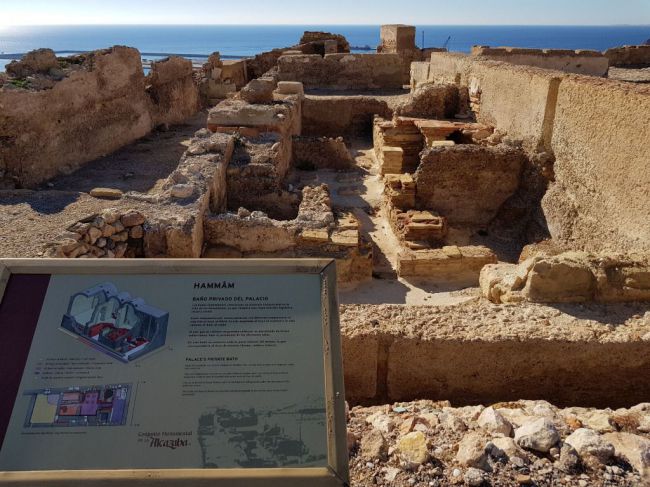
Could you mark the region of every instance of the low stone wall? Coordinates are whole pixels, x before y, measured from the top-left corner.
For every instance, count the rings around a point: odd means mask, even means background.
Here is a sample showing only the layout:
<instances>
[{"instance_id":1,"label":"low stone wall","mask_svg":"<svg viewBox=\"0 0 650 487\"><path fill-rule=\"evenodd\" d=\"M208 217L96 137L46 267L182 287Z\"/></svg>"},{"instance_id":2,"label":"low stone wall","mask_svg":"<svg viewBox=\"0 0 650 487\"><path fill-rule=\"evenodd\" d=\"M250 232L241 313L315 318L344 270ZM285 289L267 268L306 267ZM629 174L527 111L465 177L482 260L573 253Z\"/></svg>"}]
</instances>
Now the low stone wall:
<instances>
[{"instance_id":1,"label":"low stone wall","mask_svg":"<svg viewBox=\"0 0 650 487\"><path fill-rule=\"evenodd\" d=\"M296 97L290 97L279 103L251 103L241 100L226 100L220 103L209 111L207 123L210 130L214 132L239 133L246 136L255 137L267 132L274 132L283 136L300 135L300 103ZM272 90L268 93L272 96Z\"/></svg>"},{"instance_id":2,"label":"low stone wall","mask_svg":"<svg viewBox=\"0 0 650 487\"><path fill-rule=\"evenodd\" d=\"M275 258L293 258L321 256L337 259L337 277L340 282L356 282L372 278L372 247L364 241L359 232L360 223L351 213L341 213L336 215L332 212L328 189L322 185L302 188L302 200L297 214L294 219L281 221L271 218L262 211L249 211L243 208L235 212L207 216L204 223L205 241L210 247L206 255L212 257L234 256L239 257Z\"/></svg>"},{"instance_id":3,"label":"low stone wall","mask_svg":"<svg viewBox=\"0 0 650 487\"><path fill-rule=\"evenodd\" d=\"M486 301L471 301L460 305L440 307L389 305L342 305L341 312L344 371L347 399L353 403L380 403L423 399L448 400L457 405L484 404L517 400L522 397L545 399L564 406L597 406L614 408L628 406L647 400L647 378L650 371L650 326L636 317L648 312L648 305L608 305L607 312L602 305L567 305L563 307L528 304L513 306L495 305ZM607 326L589 317L613 316L617 312L623 313L615 326Z\"/></svg>"},{"instance_id":4,"label":"low stone wall","mask_svg":"<svg viewBox=\"0 0 650 487\"><path fill-rule=\"evenodd\" d=\"M404 83L403 74L403 62L398 54L344 54L329 54L323 57L319 55L297 55L283 56L278 59L278 75L280 81L301 81L307 90L315 88L343 90L360 89L397 89L402 87Z\"/></svg>"},{"instance_id":5,"label":"low stone wall","mask_svg":"<svg viewBox=\"0 0 650 487\"><path fill-rule=\"evenodd\" d=\"M601 77L606 76L609 66L609 59L599 51L583 50L537 49L506 47L493 48L488 46L473 46L471 55L482 60L490 60L501 61L517 65L524 65L579 74L596 76Z\"/></svg>"},{"instance_id":6,"label":"low stone wall","mask_svg":"<svg viewBox=\"0 0 650 487\"><path fill-rule=\"evenodd\" d=\"M625 46L609 49L603 54L608 58L610 66L629 66L633 67L638 66L646 66L650 65L650 45L637 45L633 46Z\"/></svg>"},{"instance_id":7,"label":"low stone wall","mask_svg":"<svg viewBox=\"0 0 650 487\"><path fill-rule=\"evenodd\" d=\"M162 183L160 191L154 194L128 193L114 203L120 207L108 209L99 215L93 215L74 223L55 241L48 246L48 256L75 258L131 258L136 257L157 258L200 258L204 244L203 222L207 211L221 212L225 210L226 194L226 171L234 149L234 137L226 134L213 134L204 129L198 133L183 156L176 170ZM137 210L129 208L132 204Z\"/></svg>"},{"instance_id":8,"label":"low stone wall","mask_svg":"<svg viewBox=\"0 0 650 487\"><path fill-rule=\"evenodd\" d=\"M298 44L290 47L274 49L271 51L261 53L248 60L246 65L247 69L247 76L249 80L261 77L277 66L279 58L287 53L296 54L312 54L322 56L326 54L335 53L349 52L349 44L343 35L324 32L313 32L307 31L303 35Z\"/></svg>"},{"instance_id":9,"label":"low stone wall","mask_svg":"<svg viewBox=\"0 0 650 487\"><path fill-rule=\"evenodd\" d=\"M193 78L192 61L175 56L164 60L152 63L150 72L145 81L147 85L147 92L152 101L152 120L154 125L169 125L181 123L196 113L200 109L199 89Z\"/></svg>"},{"instance_id":10,"label":"low stone wall","mask_svg":"<svg viewBox=\"0 0 650 487\"><path fill-rule=\"evenodd\" d=\"M157 199L158 207L151 217L145 233L145 257L197 258L201 256L204 244L204 222L207 212L221 212L225 210L226 200L226 172L234 151L235 140L233 136L219 133L213 134L204 129L198 133L183 156L178 167L163 184L162 192Z\"/></svg>"},{"instance_id":11,"label":"low stone wall","mask_svg":"<svg viewBox=\"0 0 650 487\"><path fill-rule=\"evenodd\" d=\"M63 258L132 258L144 256L143 237L146 218L141 212L134 210L128 210L123 212L118 209L108 209L99 214L90 216L71 225L61 237L61 241L51 249L50 257Z\"/></svg>"},{"instance_id":12,"label":"low stone wall","mask_svg":"<svg viewBox=\"0 0 650 487\"><path fill-rule=\"evenodd\" d=\"M414 89L407 100L396 106L394 113L399 116L408 117L439 119L450 119L455 117L455 115L468 112L469 108L467 105L467 90L464 90L466 95L460 96L463 89L454 84L425 84ZM461 98L464 98L465 103L461 103Z\"/></svg>"},{"instance_id":13,"label":"low stone wall","mask_svg":"<svg viewBox=\"0 0 650 487\"><path fill-rule=\"evenodd\" d=\"M319 96L307 95L303 102L302 117L303 129L303 135L335 137L343 136L350 137L371 135L373 116L378 115L384 118L392 117L393 112L386 101L370 96Z\"/></svg>"},{"instance_id":14,"label":"low stone wall","mask_svg":"<svg viewBox=\"0 0 650 487\"><path fill-rule=\"evenodd\" d=\"M487 247L479 246L459 246L451 245L438 248L419 250L402 249L399 254L397 260L397 269L399 277L417 277L426 278L430 281L469 287L478 285L479 277L482 268L487 265L497 263L497 255Z\"/></svg>"},{"instance_id":15,"label":"low stone wall","mask_svg":"<svg viewBox=\"0 0 650 487\"><path fill-rule=\"evenodd\" d=\"M327 43L333 43L332 49L336 52L350 52L350 45L346 38L342 35L328 32L314 31L305 31L299 42L299 46L313 46L320 47L324 45L327 47Z\"/></svg>"},{"instance_id":16,"label":"low stone wall","mask_svg":"<svg viewBox=\"0 0 650 487\"><path fill-rule=\"evenodd\" d=\"M293 152L293 164L296 168L306 170L326 169L343 170L351 169L354 164L354 160L351 155L342 138L335 138L307 136L293 138L292 148Z\"/></svg>"},{"instance_id":17,"label":"low stone wall","mask_svg":"<svg viewBox=\"0 0 650 487\"><path fill-rule=\"evenodd\" d=\"M237 145L235 149L228 169L226 182L228 209L235 212L240 208L263 211L273 218L283 220L292 219L297 212L299 201L297 195L283 191L285 177L290 167L292 152L292 139L289 135L282 137L274 132L256 137L239 137Z\"/></svg>"}]
</instances>

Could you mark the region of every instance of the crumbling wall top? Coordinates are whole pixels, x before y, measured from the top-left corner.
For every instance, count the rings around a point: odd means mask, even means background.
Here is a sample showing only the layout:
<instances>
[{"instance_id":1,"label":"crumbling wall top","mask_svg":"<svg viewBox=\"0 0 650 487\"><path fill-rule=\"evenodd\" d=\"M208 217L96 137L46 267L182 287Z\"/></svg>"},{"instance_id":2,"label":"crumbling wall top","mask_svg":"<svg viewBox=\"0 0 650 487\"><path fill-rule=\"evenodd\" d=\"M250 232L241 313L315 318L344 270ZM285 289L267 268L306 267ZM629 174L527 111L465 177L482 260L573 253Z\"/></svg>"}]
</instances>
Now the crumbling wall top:
<instances>
[{"instance_id":1,"label":"crumbling wall top","mask_svg":"<svg viewBox=\"0 0 650 487\"><path fill-rule=\"evenodd\" d=\"M556 49L539 49L512 47L495 47L476 45L471 48L471 55L476 57L481 56L503 56L505 57L519 55L533 55L545 57L567 56L572 57L603 57L603 53L595 50L578 50Z\"/></svg>"}]
</instances>

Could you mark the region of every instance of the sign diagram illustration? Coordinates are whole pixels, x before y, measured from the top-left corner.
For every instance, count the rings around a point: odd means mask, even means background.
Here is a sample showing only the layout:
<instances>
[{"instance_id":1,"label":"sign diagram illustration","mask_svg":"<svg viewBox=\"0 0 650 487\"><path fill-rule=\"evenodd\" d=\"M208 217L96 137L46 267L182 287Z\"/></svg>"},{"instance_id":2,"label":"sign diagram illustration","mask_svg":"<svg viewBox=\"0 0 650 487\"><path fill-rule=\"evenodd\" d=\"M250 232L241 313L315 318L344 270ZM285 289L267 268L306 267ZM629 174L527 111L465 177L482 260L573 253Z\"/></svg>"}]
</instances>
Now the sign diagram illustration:
<instances>
[{"instance_id":1,"label":"sign diagram illustration","mask_svg":"<svg viewBox=\"0 0 650 487\"><path fill-rule=\"evenodd\" d=\"M127 292L120 292L114 284L106 282L77 293L70 297L67 313L63 316L61 328L71 333L80 340L111 357L127 364L165 345L169 315L168 312L149 305L141 298L134 298Z\"/></svg>"},{"instance_id":2,"label":"sign diagram illustration","mask_svg":"<svg viewBox=\"0 0 650 487\"><path fill-rule=\"evenodd\" d=\"M47 389L24 392L31 398L24 426L27 428L42 427L120 426L126 424L130 394L130 385L110 385L106 386L79 387L64 389Z\"/></svg>"}]
</instances>

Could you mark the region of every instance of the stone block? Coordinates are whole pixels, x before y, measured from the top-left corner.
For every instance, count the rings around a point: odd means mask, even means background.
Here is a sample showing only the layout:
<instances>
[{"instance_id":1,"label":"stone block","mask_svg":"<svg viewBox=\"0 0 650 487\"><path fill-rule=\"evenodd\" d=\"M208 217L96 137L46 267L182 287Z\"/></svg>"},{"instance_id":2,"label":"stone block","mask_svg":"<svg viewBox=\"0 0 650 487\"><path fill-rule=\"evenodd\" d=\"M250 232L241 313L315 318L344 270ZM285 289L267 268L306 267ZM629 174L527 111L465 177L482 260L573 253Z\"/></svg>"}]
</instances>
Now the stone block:
<instances>
[{"instance_id":1,"label":"stone block","mask_svg":"<svg viewBox=\"0 0 650 487\"><path fill-rule=\"evenodd\" d=\"M329 240L329 233L327 229L304 229L301 234L301 239L307 242L323 243L327 243Z\"/></svg>"},{"instance_id":2,"label":"stone block","mask_svg":"<svg viewBox=\"0 0 650 487\"><path fill-rule=\"evenodd\" d=\"M399 174L403 172L404 150L399 147L384 146L380 149L381 171L382 174Z\"/></svg>"},{"instance_id":3,"label":"stone block","mask_svg":"<svg viewBox=\"0 0 650 487\"><path fill-rule=\"evenodd\" d=\"M253 104L262 103L271 103L273 100L273 92L276 87L276 81L270 78L260 78L250 81L240 92L241 99Z\"/></svg>"},{"instance_id":4,"label":"stone block","mask_svg":"<svg viewBox=\"0 0 650 487\"><path fill-rule=\"evenodd\" d=\"M561 257L553 257L536 261L530 271L524 292L530 301L541 302L583 302L593 300L596 288L596 278L585 262L580 259L579 255L575 257L566 254Z\"/></svg>"},{"instance_id":5,"label":"stone block","mask_svg":"<svg viewBox=\"0 0 650 487\"><path fill-rule=\"evenodd\" d=\"M102 199L121 199L123 195L122 191L118 189L110 188L94 188L89 193L91 197Z\"/></svg>"},{"instance_id":6,"label":"stone block","mask_svg":"<svg viewBox=\"0 0 650 487\"><path fill-rule=\"evenodd\" d=\"M497 263L497 256L492 250L481 246L467 246L465 247L446 247L442 249L435 249L416 251L406 249L402 250L398 256L398 273L400 277L425 277L435 280L448 280L453 282L478 284L481 270L485 265Z\"/></svg>"},{"instance_id":7,"label":"stone block","mask_svg":"<svg viewBox=\"0 0 650 487\"><path fill-rule=\"evenodd\" d=\"M286 104L263 105L261 104L250 104L241 100L226 100L210 110L208 117L208 128L214 132L219 127L255 127L265 131L283 132L289 130L293 114L290 105Z\"/></svg>"},{"instance_id":8,"label":"stone block","mask_svg":"<svg viewBox=\"0 0 650 487\"><path fill-rule=\"evenodd\" d=\"M357 247L359 243L359 234L358 230L336 230L332 232L331 240L333 244L345 247Z\"/></svg>"},{"instance_id":9,"label":"stone block","mask_svg":"<svg viewBox=\"0 0 650 487\"><path fill-rule=\"evenodd\" d=\"M276 92L280 94L289 95L304 95L304 85L300 82L284 81L280 81L277 85Z\"/></svg>"},{"instance_id":10,"label":"stone block","mask_svg":"<svg viewBox=\"0 0 650 487\"><path fill-rule=\"evenodd\" d=\"M381 41L379 51L386 53L397 52L407 50L412 50L416 49L415 41L416 31L415 26L396 24L390 25L381 25Z\"/></svg>"}]
</instances>

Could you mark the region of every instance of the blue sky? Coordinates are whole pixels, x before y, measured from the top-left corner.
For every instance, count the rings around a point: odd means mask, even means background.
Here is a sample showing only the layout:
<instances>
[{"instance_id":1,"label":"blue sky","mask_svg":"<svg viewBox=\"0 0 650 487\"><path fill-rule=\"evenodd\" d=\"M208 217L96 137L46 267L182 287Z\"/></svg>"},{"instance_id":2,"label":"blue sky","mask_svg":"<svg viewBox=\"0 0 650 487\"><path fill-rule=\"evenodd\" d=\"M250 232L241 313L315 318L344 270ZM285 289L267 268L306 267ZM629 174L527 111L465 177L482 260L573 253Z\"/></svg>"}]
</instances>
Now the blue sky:
<instances>
[{"instance_id":1,"label":"blue sky","mask_svg":"<svg viewBox=\"0 0 650 487\"><path fill-rule=\"evenodd\" d=\"M552 24L575 25L650 24L650 0L387 0L148 0L0 0L0 25L87 24L324 24L361 24L404 23L423 25L428 24Z\"/></svg>"}]
</instances>

